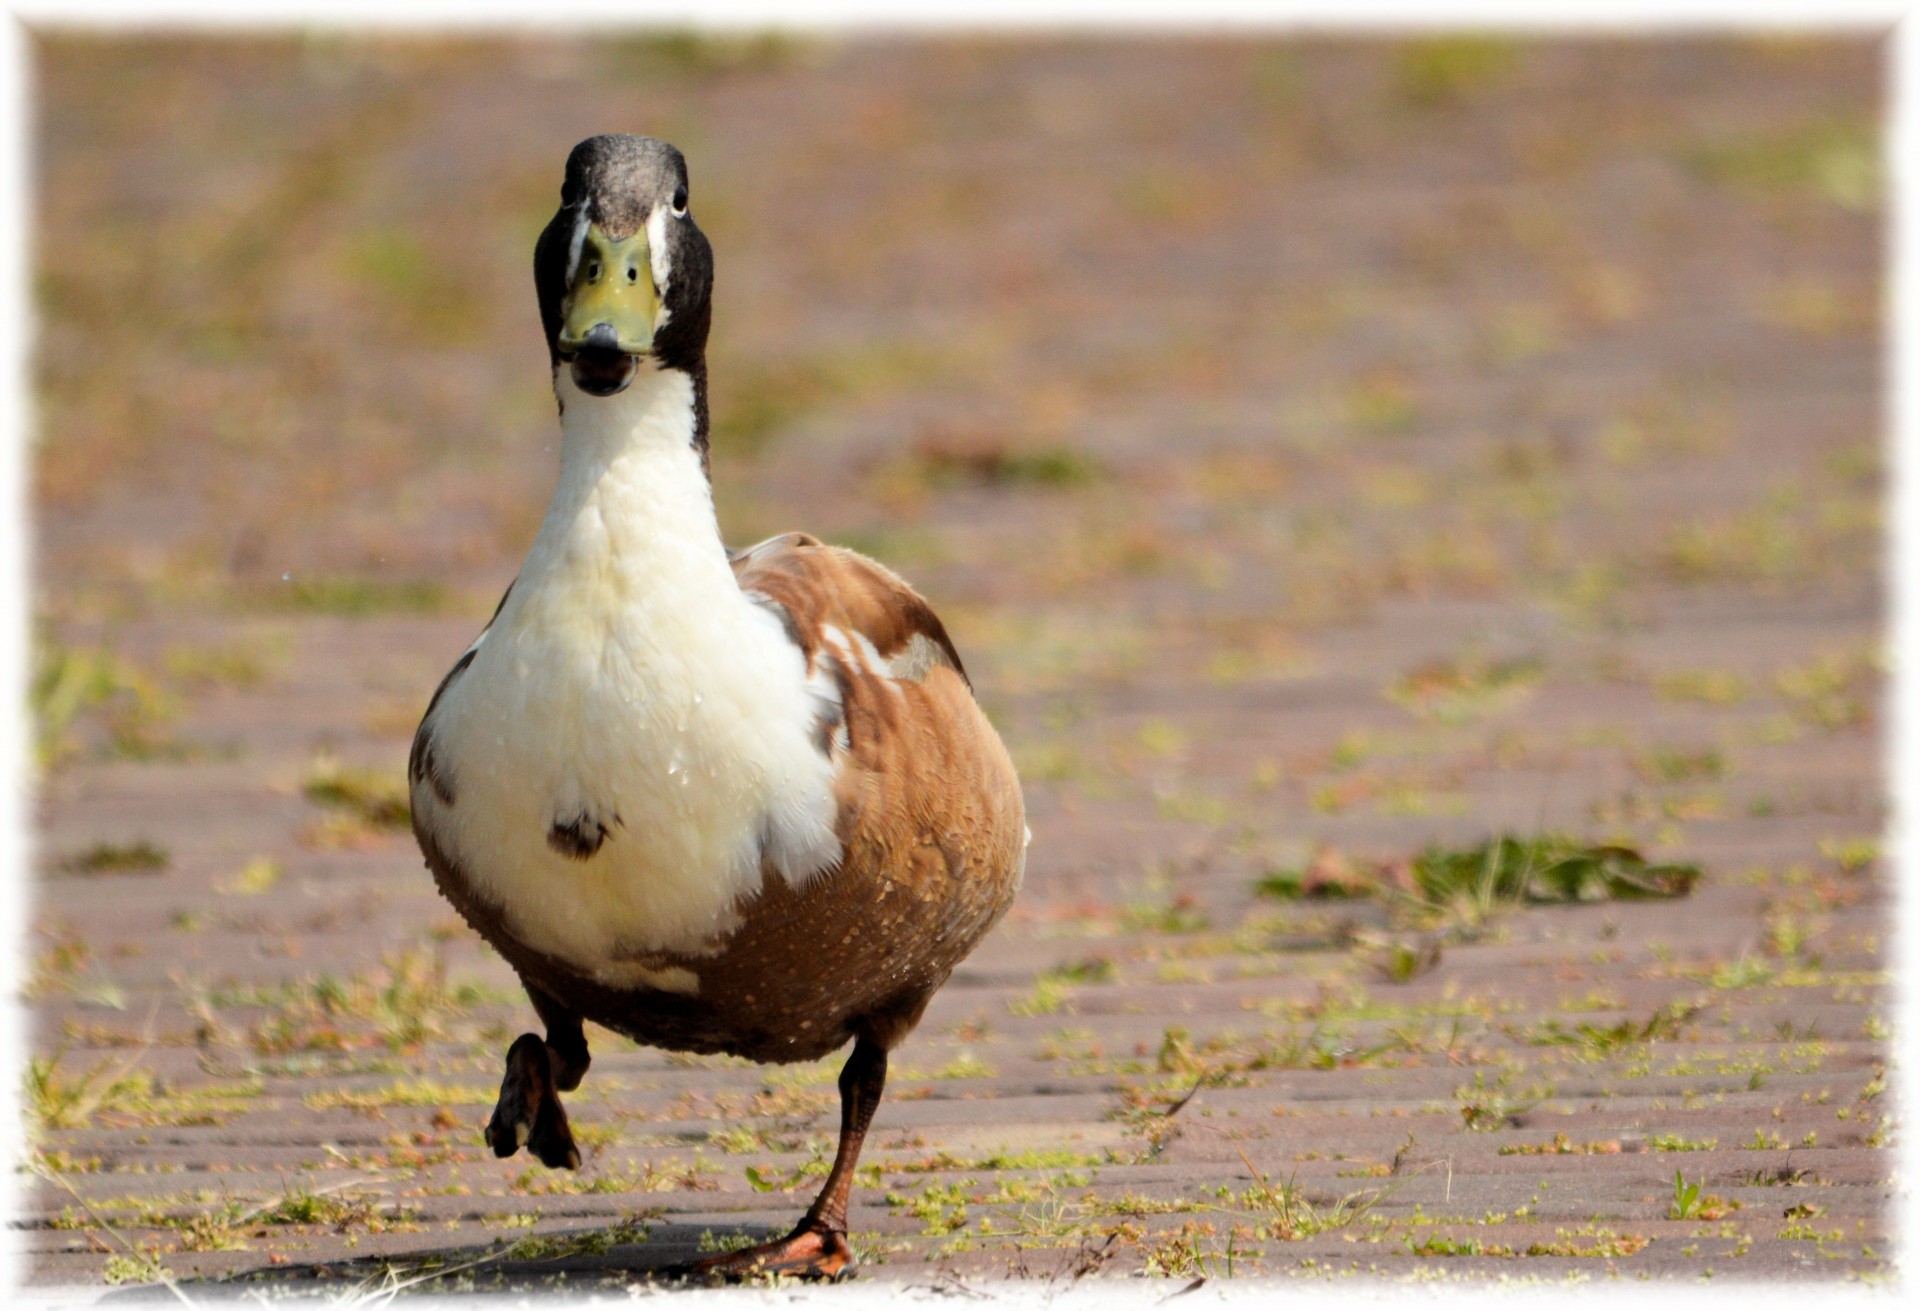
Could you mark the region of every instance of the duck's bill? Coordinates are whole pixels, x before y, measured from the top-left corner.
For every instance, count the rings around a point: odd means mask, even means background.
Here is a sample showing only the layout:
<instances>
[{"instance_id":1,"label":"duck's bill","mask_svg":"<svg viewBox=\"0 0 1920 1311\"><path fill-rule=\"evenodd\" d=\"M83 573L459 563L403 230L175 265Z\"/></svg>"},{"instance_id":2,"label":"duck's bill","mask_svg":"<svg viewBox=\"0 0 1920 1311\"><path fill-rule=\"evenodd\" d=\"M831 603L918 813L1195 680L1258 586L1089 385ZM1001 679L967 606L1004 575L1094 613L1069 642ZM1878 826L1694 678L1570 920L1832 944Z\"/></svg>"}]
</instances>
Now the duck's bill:
<instances>
[{"instance_id":1,"label":"duck's bill","mask_svg":"<svg viewBox=\"0 0 1920 1311\"><path fill-rule=\"evenodd\" d=\"M612 239L595 224L587 227L572 283L563 306L563 324L557 343L559 354L568 364L577 387L590 395L609 396L625 389L634 376L638 358L650 352L659 310L652 274L649 247L644 229L624 239Z\"/></svg>"},{"instance_id":2,"label":"duck's bill","mask_svg":"<svg viewBox=\"0 0 1920 1311\"><path fill-rule=\"evenodd\" d=\"M566 362L576 387L589 396L608 397L623 391L631 382L637 370L638 356L620 350L589 348L578 349Z\"/></svg>"}]
</instances>

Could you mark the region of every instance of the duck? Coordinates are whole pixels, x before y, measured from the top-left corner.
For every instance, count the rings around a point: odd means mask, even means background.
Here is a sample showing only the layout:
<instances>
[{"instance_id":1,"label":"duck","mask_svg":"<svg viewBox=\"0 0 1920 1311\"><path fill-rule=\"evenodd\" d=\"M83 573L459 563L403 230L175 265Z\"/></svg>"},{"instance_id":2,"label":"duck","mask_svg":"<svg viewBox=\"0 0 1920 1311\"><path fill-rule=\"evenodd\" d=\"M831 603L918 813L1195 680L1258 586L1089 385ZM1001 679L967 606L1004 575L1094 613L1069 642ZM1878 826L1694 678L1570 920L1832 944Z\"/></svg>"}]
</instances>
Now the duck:
<instances>
[{"instance_id":1,"label":"duck","mask_svg":"<svg viewBox=\"0 0 1920 1311\"><path fill-rule=\"evenodd\" d=\"M713 252L692 211L682 152L652 137L609 133L580 142L567 157L558 210L535 242L533 273L562 435L555 491L529 551L489 622L433 691L412 743L407 769L414 835L440 893L517 974L541 1029L514 1040L484 1140L501 1159L524 1149L548 1168L579 1169L582 1157L560 1097L578 1088L590 1067L587 1021L655 1048L776 1063L818 1060L852 1044L838 1079L841 1119L835 1157L817 1197L788 1235L675 1268L677 1274L841 1277L854 1267L846 1223L854 1169L884 1090L889 1061L953 971L1005 914L1023 879L1029 838L1019 780L939 616L901 576L866 556L795 531L734 552L723 543L712 490L706 350L712 316Z\"/></svg>"}]
</instances>

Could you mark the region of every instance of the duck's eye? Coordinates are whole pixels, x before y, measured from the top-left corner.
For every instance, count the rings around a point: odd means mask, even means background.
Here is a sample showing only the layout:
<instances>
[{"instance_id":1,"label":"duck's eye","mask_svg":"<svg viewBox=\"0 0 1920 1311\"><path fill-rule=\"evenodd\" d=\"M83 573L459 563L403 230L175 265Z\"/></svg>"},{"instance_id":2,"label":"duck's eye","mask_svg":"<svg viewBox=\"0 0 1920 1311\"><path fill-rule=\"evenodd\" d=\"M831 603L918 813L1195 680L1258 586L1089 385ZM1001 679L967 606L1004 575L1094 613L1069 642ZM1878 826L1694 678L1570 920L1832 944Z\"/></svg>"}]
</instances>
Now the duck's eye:
<instances>
[{"instance_id":1,"label":"duck's eye","mask_svg":"<svg viewBox=\"0 0 1920 1311\"><path fill-rule=\"evenodd\" d=\"M675 189L670 203L672 211L676 216L685 216L688 200L688 191L686 185L682 184Z\"/></svg>"},{"instance_id":2,"label":"duck's eye","mask_svg":"<svg viewBox=\"0 0 1920 1311\"><path fill-rule=\"evenodd\" d=\"M630 266L627 271L628 280L630 284L637 283L638 279L638 269Z\"/></svg>"}]
</instances>

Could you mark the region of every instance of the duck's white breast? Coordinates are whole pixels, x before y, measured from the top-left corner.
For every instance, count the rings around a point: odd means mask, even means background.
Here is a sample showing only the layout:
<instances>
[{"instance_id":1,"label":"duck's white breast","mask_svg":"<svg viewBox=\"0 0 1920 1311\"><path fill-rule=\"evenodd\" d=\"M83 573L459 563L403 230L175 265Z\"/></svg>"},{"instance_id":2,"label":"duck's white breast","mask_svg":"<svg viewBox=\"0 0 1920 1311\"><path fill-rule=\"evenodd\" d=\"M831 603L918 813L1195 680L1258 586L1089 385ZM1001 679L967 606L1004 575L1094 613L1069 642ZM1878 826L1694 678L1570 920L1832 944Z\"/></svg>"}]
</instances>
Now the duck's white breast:
<instances>
[{"instance_id":1,"label":"duck's white breast","mask_svg":"<svg viewBox=\"0 0 1920 1311\"><path fill-rule=\"evenodd\" d=\"M697 452L669 426L673 397L657 394L676 374L625 404L593 407L630 432L582 431L570 422L560 487L519 579L466 667L447 685L423 727L452 803L421 779L412 790L418 816L479 896L499 906L516 938L609 984L698 990L692 973L645 963L656 952L695 953L715 945L734 923L737 899L758 887L765 864L798 881L838 861L832 765L813 740L816 715L833 688L813 680L777 615L741 593L722 553ZM557 827L599 845L586 856L553 839ZM662 433L648 431L648 404L670 411Z\"/></svg>"}]
</instances>

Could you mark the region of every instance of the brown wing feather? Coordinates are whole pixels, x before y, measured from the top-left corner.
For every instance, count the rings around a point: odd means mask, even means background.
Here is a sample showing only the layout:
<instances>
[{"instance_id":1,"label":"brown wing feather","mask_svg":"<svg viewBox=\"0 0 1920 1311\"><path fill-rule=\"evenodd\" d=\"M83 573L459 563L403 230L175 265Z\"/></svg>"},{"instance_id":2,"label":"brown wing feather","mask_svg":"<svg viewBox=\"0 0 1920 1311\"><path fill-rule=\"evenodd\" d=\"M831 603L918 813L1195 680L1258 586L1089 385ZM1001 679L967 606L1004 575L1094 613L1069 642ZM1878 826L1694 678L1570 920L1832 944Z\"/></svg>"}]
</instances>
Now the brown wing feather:
<instances>
[{"instance_id":1,"label":"brown wing feather","mask_svg":"<svg viewBox=\"0 0 1920 1311\"><path fill-rule=\"evenodd\" d=\"M938 661L953 669L971 687L961 661L941 621L925 600L895 573L871 559L847 549L826 545L806 533L792 533L770 539L735 555L731 562L742 590L761 594L782 608L791 635L813 666L826 624L863 634L884 659L905 654L917 636L929 641Z\"/></svg>"}]
</instances>

